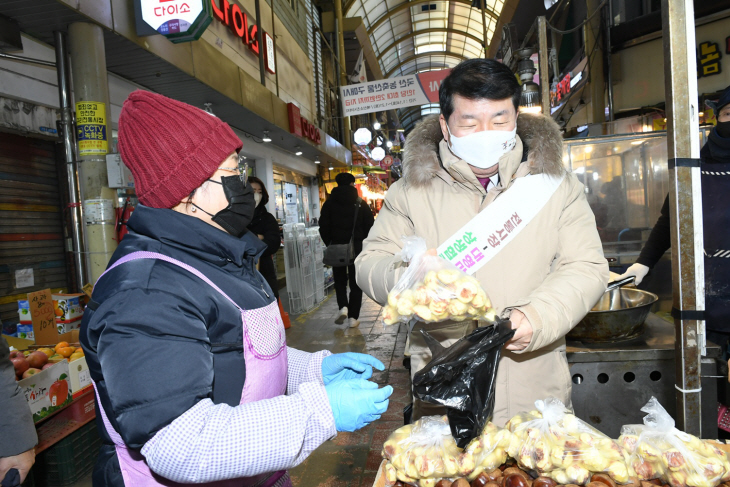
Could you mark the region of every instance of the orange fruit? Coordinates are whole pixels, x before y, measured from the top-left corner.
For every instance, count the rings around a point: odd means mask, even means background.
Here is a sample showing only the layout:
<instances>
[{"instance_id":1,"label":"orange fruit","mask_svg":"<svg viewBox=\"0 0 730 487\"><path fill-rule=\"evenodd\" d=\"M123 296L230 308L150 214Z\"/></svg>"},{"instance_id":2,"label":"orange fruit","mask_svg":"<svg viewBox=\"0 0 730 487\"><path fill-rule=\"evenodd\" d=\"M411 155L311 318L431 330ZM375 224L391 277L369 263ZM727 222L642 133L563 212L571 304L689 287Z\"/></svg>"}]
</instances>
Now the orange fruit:
<instances>
[{"instance_id":1,"label":"orange fruit","mask_svg":"<svg viewBox=\"0 0 730 487\"><path fill-rule=\"evenodd\" d=\"M82 353L82 354L84 353L82 348L80 347L76 347L75 351L73 352L76 353Z\"/></svg>"},{"instance_id":2,"label":"orange fruit","mask_svg":"<svg viewBox=\"0 0 730 487\"><path fill-rule=\"evenodd\" d=\"M65 348L69 347L69 346L68 342L62 341L63 342L59 342L54 348L55 351L58 352L60 348Z\"/></svg>"},{"instance_id":3,"label":"orange fruit","mask_svg":"<svg viewBox=\"0 0 730 487\"><path fill-rule=\"evenodd\" d=\"M84 355L80 353L74 353L69 357L69 361L71 362L75 360L80 358L84 358Z\"/></svg>"},{"instance_id":4,"label":"orange fruit","mask_svg":"<svg viewBox=\"0 0 730 487\"><path fill-rule=\"evenodd\" d=\"M75 348L71 347L61 347L56 350L57 353L63 357L66 358L70 357L73 353Z\"/></svg>"},{"instance_id":5,"label":"orange fruit","mask_svg":"<svg viewBox=\"0 0 730 487\"><path fill-rule=\"evenodd\" d=\"M45 347L43 348L37 349L50 357L55 354L55 352L54 350L50 348Z\"/></svg>"},{"instance_id":6,"label":"orange fruit","mask_svg":"<svg viewBox=\"0 0 730 487\"><path fill-rule=\"evenodd\" d=\"M58 308L54 308L54 314L59 317L64 315L64 311Z\"/></svg>"}]
</instances>

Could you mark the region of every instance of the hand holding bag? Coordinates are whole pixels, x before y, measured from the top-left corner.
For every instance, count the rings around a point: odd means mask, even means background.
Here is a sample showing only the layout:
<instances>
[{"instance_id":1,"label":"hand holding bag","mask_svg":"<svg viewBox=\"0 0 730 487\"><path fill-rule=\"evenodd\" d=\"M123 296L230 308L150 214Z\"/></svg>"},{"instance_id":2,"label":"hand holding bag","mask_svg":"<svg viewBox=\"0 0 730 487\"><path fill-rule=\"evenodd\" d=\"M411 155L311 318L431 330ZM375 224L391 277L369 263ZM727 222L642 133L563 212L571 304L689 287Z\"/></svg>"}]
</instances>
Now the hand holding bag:
<instances>
[{"instance_id":1,"label":"hand holding bag","mask_svg":"<svg viewBox=\"0 0 730 487\"><path fill-rule=\"evenodd\" d=\"M357 217L360 207L361 200L359 197L356 202L356 207L352 233L350 241L346 244L331 244L324 249L323 260L323 264L333 267L344 267L353 263L355 258L354 241L354 237L357 221Z\"/></svg>"}]
</instances>

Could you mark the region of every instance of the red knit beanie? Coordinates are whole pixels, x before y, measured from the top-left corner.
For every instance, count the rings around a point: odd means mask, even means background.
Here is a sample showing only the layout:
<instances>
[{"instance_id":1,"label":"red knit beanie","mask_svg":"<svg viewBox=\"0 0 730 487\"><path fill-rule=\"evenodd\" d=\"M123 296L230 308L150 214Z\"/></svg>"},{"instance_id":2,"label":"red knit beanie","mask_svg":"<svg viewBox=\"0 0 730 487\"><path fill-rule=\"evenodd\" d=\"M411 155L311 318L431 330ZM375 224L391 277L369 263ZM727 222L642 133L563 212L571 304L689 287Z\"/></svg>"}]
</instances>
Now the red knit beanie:
<instances>
[{"instance_id":1,"label":"red knit beanie","mask_svg":"<svg viewBox=\"0 0 730 487\"><path fill-rule=\"evenodd\" d=\"M180 202L214 173L224 160L233 152L238 152L243 144L229 126L218 118L196 107L148 91L138 90L131 93L123 105L118 124L118 147L123 161L133 174L136 192L141 203L147 206L158 208L171 208Z\"/></svg>"}]
</instances>

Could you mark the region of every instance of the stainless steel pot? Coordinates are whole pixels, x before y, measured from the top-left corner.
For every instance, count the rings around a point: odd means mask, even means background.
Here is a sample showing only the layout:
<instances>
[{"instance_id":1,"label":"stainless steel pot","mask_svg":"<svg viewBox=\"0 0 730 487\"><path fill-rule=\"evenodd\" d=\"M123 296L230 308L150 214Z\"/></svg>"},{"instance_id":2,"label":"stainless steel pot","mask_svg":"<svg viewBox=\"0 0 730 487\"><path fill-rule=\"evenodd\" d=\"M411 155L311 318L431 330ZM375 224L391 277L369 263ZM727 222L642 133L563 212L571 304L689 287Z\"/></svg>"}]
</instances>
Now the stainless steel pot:
<instances>
[{"instance_id":1,"label":"stainless steel pot","mask_svg":"<svg viewBox=\"0 0 730 487\"><path fill-rule=\"evenodd\" d=\"M580 323L568 333L567 337L578 340L598 342L604 342L631 338L640 334L642 326L648 315L653 304L658 300L658 296L650 292L632 288L623 288L619 287L605 292L598 302Z\"/></svg>"}]
</instances>

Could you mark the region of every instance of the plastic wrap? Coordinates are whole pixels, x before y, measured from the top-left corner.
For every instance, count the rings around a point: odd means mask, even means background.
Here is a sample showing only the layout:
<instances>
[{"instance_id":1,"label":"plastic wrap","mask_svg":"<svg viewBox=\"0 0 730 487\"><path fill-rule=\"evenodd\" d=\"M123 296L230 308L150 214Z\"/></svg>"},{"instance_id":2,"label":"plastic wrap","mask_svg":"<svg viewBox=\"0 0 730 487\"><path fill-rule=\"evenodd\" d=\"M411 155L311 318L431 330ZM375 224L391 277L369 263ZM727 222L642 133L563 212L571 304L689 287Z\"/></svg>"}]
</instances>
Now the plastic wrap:
<instances>
[{"instance_id":1,"label":"plastic wrap","mask_svg":"<svg viewBox=\"0 0 730 487\"><path fill-rule=\"evenodd\" d=\"M481 433L493 414L495 388L498 364L502 347L515 334L508 320L500 320L494 325L480 328L446 348L442 346L424 330L421 331L432 353L432 360L422 369L416 373L413 379L414 396L424 401L445 406L452 434L459 447L464 447Z\"/></svg>"},{"instance_id":2,"label":"plastic wrap","mask_svg":"<svg viewBox=\"0 0 730 487\"><path fill-rule=\"evenodd\" d=\"M658 478L674 487L686 486L691 487L712 487L726 481L730 481L730 465L726 453L709 442L678 430L672 418L653 396L641 410L647 413L643 425L626 425L622 427L619 443L623 446L629 455L627 462L630 474L642 480L649 480Z\"/></svg>"},{"instance_id":3,"label":"plastic wrap","mask_svg":"<svg viewBox=\"0 0 730 487\"><path fill-rule=\"evenodd\" d=\"M387 485L392 485L397 481L421 487L433 487L439 480L446 479L452 481L460 477L466 478L471 481L484 471L489 472L499 467L506 459L506 448L509 443L510 435L509 431L498 428L491 423L463 450L459 448L451 435L448 419L444 416L431 416L422 418L412 425L406 425L393 432L383 446L383 456L387 461L384 470Z\"/></svg>"},{"instance_id":4,"label":"plastic wrap","mask_svg":"<svg viewBox=\"0 0 730 487\"><path fill-rule=\"evenodd\" d=\"M491 321L495 320L496 314L486 293L481 287L477 280L461 271L447 261L438 256L427 254L427 247L424 239L416 236L403 237L404 246L401 252L402 259L410 264L388 296L388 303L383 309L383 324L390 325L417 320L425 322L438 322L448 320L462 321L472 319Z\"/></svg>"},{"instance_id":5,"label":"plastic wrap","mask_svg":"<svg viewBox=\"0 0 730 487\"><path fill-rule=\"evenodd\" d=\"M594 473L606 473L619 483L628 483L629 476L624 453L619 444L572 414L561 401L555 398L549 398L543 401L535 401L537 410L519 414L511 419L505 427L512 432L511 441L507 449L508 455L515 459L519 466L536 476L550 477L559 484L574 484L583 485L589 482Z\"/></svg>"}]
</instances>

